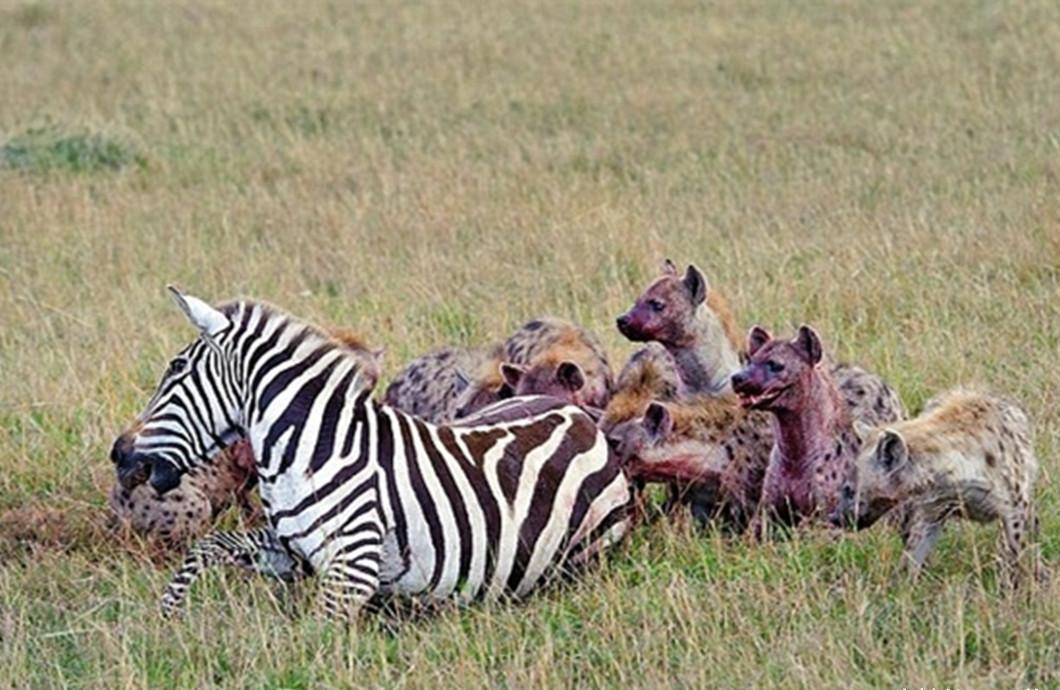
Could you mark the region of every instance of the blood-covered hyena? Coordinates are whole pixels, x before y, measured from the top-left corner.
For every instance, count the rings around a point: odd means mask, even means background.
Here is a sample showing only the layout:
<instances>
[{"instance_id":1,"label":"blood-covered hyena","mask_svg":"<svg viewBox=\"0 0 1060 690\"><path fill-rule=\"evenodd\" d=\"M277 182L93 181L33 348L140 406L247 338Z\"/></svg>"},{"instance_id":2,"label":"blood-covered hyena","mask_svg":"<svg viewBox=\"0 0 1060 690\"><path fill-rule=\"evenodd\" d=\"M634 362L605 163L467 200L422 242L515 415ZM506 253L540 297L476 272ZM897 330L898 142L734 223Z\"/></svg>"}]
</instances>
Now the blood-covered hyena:
<instances>
[{"instance_id":1,"label":"blood-covered hyena","mask_svg":"<svg viewBox=\"0 0 1060 690\"><path fill-rule=\"evenodd\" d=\"M794 526L803 520L826 517L834 508L848 468L860 448L860 441L853 429L850 413L826 366L821 366L823 350L819 336L811 327L802 326L793 340L774 339L767 331L756 325L748 335L749 363L732 377L732 386L746 408L771 411L774 443L764 480L759 511L755 518L757 533L766 517Z\"/></svg>"},{"instance_id":2,"label":"blood-covered hyena","mask_svg":"<svg viewBox=\"0 0 1060 690\"><path fill-rule=\"evenodd\" d=\"M587 330L568 321L553 317L543 317L527 322L504 342L500 381L484 375L469 386L459 409L460 416L466 416L491 403L512 395L552 395L594 411L605 409L614 385L607 357L598 338Z\"/></svg>"},{"instance_id":3,"label":"blood-covered hyena","mask_svg":"<svg viewBox=\"0 0 1060 690\"><path fill-rule=\"evenodd\" d=\"M629 477L634 480L669 483L676 491L676 498L690 506L694 518L702 524L718 518L723 526L737 532L745 528L758 503L773 440L767 413L743 409L735 395L724 396L702 396L677 402L651 402L643 416L619 423L608 432L608 438L623 463Z\"/></svg>"},{"instance_id":4,"label":"blood-covered hyena","mask_svg":"<svg viewBox=\"0 0 1060 690\"><path fill-rule=\"evenodd\" d=\"M434 423L450 422L510 394L504 390L499 368L502 361L502 348L498 346L483 348L446 347L434 351L413 360L394 377L384 395L384 403ZM467 394L472 389L497 391L496 397L488 395L483 399L474 399Z\"/></svg>"},{"instance_id":5,"label":"blood-covered hyena","mask_svg":"<svg viewBox=\"0 0 1060 690\"><path fill-rule=\"evenodd\" d=\"M874 429L858 427L857 431L864 436L862 448L841 489L839 504L831 516L833 524L861 529L870 526L900 503L906 511L905 556L912 573L919 573L949 518L964 518L979 522L1001 521L1002 529L999 550L1003 576L1014 584L1022 573L1022 558L1036 536L1037 524L1032 496L1039 466L1033 448L1032 428L1026 414L1012 402L979 392L959 388L939 396L919 417ZM1040 564L1035 553L1032 566L1040 575Z\"/></svg>"},{"instance_id":6,"label":"blood-covered hyena","mask_svg":"<svg viewBox=\"0 0 1060 690\"><path fill-rule=\"evenodd\" d=\"M746 361L747 354L726 301L708 282L697 266L689 265L683 276L679 275L673 262L666 260L662 275L650 284L628 312L617 318L617 326L622 334L633 341L653 341L662 344L676 360L684 388L690 393L721 394L731 392L730 376ZM856 366L828 361L827 365L854 418L876 425L904 418L904 411L897 395L879 376Z\"/></svg>"},{"instance_id":7,"label":"blood-covered hyena","mask_svg":"<svg viewBox=\"0 0 1060 690\"><path fill-rule=\"evenodd\" d=\"M166 547L172 548L182 546L210 531L217 516L234 503L240 508L245 521L252 524L260 520L261 510L249 495L256 483L255 462L248 442L240 441L224 451L211 463L184 477L176 488L160 497L146 481L128 489L116 481L108 498L114 526L129 529Z\"/></svg>"}]
</instances>

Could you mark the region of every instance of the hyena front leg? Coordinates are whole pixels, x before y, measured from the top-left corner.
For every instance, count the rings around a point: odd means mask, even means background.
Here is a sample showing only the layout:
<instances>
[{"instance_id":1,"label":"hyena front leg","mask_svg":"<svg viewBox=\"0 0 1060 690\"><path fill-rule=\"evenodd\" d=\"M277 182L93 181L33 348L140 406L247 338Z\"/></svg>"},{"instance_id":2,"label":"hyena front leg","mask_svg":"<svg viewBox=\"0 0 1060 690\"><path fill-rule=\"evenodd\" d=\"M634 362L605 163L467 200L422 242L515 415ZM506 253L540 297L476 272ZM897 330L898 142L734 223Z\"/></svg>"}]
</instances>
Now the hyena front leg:
<instances>
[{"instance_id":1,"label":"hyena front leg","mask_svg":"<svg viewBox=\"0 0 1060 690\"><path fill-rule=\"evenodd\" d=\"M1034 541L1036 528L1036 517L1026 503L1020 505L1002 515L1002 529L999 541L999 565L1002 584L1007 587L1015 589L1023 578L1025 566L1024 559L1028 556L1027 551L1036 551L1029 542ZM1036 578L1041 579L1042 575L1041 565L1036 552L1028 555L1035 560L1031 568Z\"/></svg>"},{"instance_id":2,"label":"hyena front leg","mask_svg":"<svg viewBox=\"0 0 1060 690\"><path fill-rule=\"evenodd\" d=\"M299 564L278 540L270 528L263 527L244 533L228 532L215 532L196 542L189 551L181 567L174 575L167 586L161 601L162 617L169 618L178 612L190 587L202 572L217 565L235 565L278 578L289 579L297 576L300 570Z\"/></svg>"},{"instance_id":3,"label":"hyena front leg","mask_svg":"<svg viewBox=\"0 0 1060 690\"><path fill-rule=\"evenodd\" d=\"M382 553L382 538L378 531L365 529L337 537L335 541L337 545L330 561L323 572L322 597L321 604L325 617L351 622L362 606L377 593L379 586L379 575Z\"/></svg>"},{"instance_id":4,"label":"hyena front leg","mask_svg":"<svg viewBox=\"0 0 1060 690\"><path fill-rule=\"evenodd\" d=\"M914 578L918 577L928 556L935 546L941 534L943 521L919 512L908 517L907 528L905 532L905 551L904 556L910 575Z\"/></svg>"}]
</instances>

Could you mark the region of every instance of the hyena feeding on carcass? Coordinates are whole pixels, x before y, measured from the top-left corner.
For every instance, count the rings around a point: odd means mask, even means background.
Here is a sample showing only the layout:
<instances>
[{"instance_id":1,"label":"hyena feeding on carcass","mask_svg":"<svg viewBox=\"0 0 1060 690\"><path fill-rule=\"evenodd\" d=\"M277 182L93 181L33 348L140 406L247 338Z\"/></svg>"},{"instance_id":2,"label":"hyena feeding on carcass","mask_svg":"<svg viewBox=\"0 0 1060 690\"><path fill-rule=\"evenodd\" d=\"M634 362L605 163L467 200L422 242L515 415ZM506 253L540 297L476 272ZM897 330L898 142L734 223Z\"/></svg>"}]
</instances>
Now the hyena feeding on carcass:
<instances>
[{"instance_id":1,"label":"hyena feeding on carcass","mask_svg":"<svg viewBox=\"0 0 1060 690\"><path fill-rule=\"evenodd\" d=\"M959 517L979 522L1001 521L999 561L1004 582L1016 584L1024 570L1024 554L1032 548L1038 527L1033 496L1038 464L1034 451L1031 426L1023 410L1010 402L974 391L954 390L931 402L920 417L876 429L858 428L858 433L864 436L862 448L843 485L838 506L831 516L833 524L861 529L870 526L900 503L906 511L904 533L905 557L913 574L919 573L948 520ZM1035 575L1043 575L1037 553L1030 554Z\"/></svg>"},{"instance_id":2,"label":"hyena feeding on carcass","mask_svg":"<svg viewBox=\"0 0 1060 690\"><path fill-rule=\"evenodd\" d=\"M385 397L386 403L436 422L452 421L466 417L496 402L518 395L548 395L580 406L595 415L607 405L613 385L609 364L599 340L587 330L559 318L545 317L530 321L517 330L503 345L482 349L447 348L414 360L392 382Z\"/></svg>"},{"instance_id":3,"label":"hyena feeding on carcass","mask_svg":"<svg viewBox=\"0 0 1060 690\"><path fill-rule=\"evenodd\" d=\"M693 518L702 526L716 520L724 529L737 533L745 529L758 504L764 475L773 443L766 413L744 410L736 398L731 396L702 396L677 402L651 402L642 416L617 423L607 433L630 479L636 482L660 482L668 484L671 490L667 510L680 503L689 505Z\"/></svg>"}]
</instances>

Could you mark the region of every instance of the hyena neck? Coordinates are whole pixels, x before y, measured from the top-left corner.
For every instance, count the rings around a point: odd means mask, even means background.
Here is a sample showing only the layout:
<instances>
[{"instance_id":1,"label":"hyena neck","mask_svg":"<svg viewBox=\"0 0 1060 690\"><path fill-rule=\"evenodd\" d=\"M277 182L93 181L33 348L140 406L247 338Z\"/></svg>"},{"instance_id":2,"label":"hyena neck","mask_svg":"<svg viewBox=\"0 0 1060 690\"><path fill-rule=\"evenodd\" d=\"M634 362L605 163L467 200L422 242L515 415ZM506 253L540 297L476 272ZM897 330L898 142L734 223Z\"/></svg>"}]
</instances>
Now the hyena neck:
<instances>
[{"instance_id":1,"label":"hyena neck","mask_svg":"<svg viewBox=\"0 0 1060 690\"><path fill-rule=\"evenodd\" d=\"M810 472L824 457L842 461L843 439L853 433L851 422L835 385L827 375L819 370L812 370L799 385L801 394L797 403L789 407L774 410L773 426L776 448L783 466L792 472Z\"/></svg>"},{"instance_id":2,"label":"hyena neck","mask_svg":"<svg viewBox=\"0 0 1060 690\"><path fill-rule=\"evenodd\" d=\"M682 383L689 392L723 395L731 392L730 376L741 367L740 355L729 339L719 318L706 305L701 305L695 312L690 324L688 341L678 346L667 346L677 365Z\"/></svg>"}]
</instances>

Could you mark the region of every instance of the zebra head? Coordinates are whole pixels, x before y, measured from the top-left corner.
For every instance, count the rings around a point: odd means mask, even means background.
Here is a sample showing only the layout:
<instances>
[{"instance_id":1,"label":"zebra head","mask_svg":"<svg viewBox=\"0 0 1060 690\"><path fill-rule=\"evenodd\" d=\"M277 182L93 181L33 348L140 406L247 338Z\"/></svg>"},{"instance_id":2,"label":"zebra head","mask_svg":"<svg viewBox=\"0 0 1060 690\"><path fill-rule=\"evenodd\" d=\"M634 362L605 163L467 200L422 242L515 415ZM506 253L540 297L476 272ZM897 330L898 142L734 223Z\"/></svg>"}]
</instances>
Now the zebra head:
<instances>
[{"instance_id":1,"label":"zebra head","mask_svg":"<svg viewBox=\"0 0 1060 690\"><path fill-rule=\"evenodd\" d=\"M172 359L153 396L134 424L117 438L110 453L123 488L130 489L146 481L161 495L178 486L183 474L193 467L210 461L218 452L243 436L241 404L235 392L241 388L233 375L232 356L235 326L226 314L197 298L183 294L171 285L169 289L178 305L199 332L199 336Z\"/></svg>"}]
</instances>

